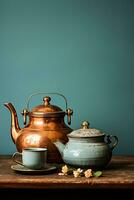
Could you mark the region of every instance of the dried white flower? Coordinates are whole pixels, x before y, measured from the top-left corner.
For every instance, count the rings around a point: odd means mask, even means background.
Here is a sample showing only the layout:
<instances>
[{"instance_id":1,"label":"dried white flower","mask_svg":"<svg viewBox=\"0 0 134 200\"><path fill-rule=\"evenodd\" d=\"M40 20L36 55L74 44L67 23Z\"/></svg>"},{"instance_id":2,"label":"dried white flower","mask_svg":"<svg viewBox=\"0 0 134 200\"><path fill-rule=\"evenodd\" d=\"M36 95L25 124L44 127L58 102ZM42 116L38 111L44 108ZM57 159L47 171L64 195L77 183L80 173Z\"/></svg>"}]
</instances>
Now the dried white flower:
<instances>
[{"instance_id":1,"label":"dried white flower","mask_svg":"<svg viewBox=\"0 0 134 200\"><path fill-rule=\"evenodd\" d=\"M92 171L92 169L89 169L84 172L86 178L89 178L93 176Z\"/></svg>"},{"instance_id":2,"label":"dried white flower","mask_svg":"<svg viewBox=\"0 0 134 200\"><path fill-rule=\"evenodd\" d=\"M80 177L82 172L83 172L83 170L79 168L78 169L73 171L73 174L75 178Z\"/></svg>"},{"instance_id":3,"label":"dried white flower","mask_svg":"<svg viewBox=\"0 0 134 200\"><path fill-rule=\"evenodd\" d=\"M64 173L60 173L62 172L59 173L57 174L61 176L64 175Z\"/></svg>"},{"instance_id":4,"label":"dried white flower","mask_svg":"<svg viewBox=\"0 0 134 200\"><path fill-rule=\"evenodd\" d=\"M62 168L62 170L61 170L64 175L68 175L67 174L69 170L67 166L68 165L64 165Z\"/></svg>"}]
</instances>

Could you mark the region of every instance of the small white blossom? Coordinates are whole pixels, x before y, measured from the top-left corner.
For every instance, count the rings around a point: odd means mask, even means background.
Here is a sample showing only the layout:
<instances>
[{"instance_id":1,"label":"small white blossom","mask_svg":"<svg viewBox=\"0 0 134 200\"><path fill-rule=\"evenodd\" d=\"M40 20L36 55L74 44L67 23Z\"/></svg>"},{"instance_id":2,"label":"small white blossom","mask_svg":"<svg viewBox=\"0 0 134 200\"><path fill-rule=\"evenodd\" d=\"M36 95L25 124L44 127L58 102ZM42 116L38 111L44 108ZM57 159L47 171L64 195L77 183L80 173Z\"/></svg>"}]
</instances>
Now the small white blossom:
<instances>
[{"instance_id":1,"label":"small white blossom","mask_svg":"<svg viewBox=\"0 0 134 200\"><path fill-rule=\"evenodd\" d=\"M82 172L83 172L83 170L79 168L78 169L73 171L73 174L75 178L80 177Z\"/></svg>"},{"instance_id":2,"label":"small white blossom","mask_svg":"<svg viewBox=\"0 0 134 200\"><path fill-rule=\"evenodd\" d=\"M92 171L92 169L89 169L84 172L86 178L89 178L93 176Z\"/></svg>"},{"instance_id":3,"label":"small white blossom","mask_svg":"<svg viewBox=\"0 0 134 200\"><path fill-rule=\"evenodd\" d=\"M58 173L58 175L59 175L61 176L66 174L62 173Z\"/></svg>"}]
</instances>

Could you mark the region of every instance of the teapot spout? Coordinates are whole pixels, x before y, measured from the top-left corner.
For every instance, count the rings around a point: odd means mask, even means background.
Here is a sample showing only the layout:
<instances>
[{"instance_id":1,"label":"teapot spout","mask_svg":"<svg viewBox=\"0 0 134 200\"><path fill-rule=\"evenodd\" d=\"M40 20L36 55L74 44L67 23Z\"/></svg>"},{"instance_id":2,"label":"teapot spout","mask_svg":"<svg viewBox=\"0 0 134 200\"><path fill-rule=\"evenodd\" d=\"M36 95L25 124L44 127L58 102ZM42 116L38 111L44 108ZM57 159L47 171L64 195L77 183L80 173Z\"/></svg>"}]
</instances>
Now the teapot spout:
<instances>
[{"instance_id":1,"label":"teapot spout","mask_svg":"<svg viewBox=\"0 0 134 200\"><path fill-rule=\"evenodd\" d=\"M4 105L8 108L11 114L11 135L14 143L16 143L17 138L19 134L20 129L21 130L19 126L18 119L16 111L14 107L11 103L5 103Z\"/></svg>"},{"instance_id":2,"label":"teapot spout","mask_svg":"<svg viewBox=\"0 0 134 200\"><path fill-rule=\"evenodd\" d=\"M65 144L64 144L58 140L53 142L58 149L61 155L62 158L63 156L63 152L65 148Z\"/></svg>"}]
</instances>

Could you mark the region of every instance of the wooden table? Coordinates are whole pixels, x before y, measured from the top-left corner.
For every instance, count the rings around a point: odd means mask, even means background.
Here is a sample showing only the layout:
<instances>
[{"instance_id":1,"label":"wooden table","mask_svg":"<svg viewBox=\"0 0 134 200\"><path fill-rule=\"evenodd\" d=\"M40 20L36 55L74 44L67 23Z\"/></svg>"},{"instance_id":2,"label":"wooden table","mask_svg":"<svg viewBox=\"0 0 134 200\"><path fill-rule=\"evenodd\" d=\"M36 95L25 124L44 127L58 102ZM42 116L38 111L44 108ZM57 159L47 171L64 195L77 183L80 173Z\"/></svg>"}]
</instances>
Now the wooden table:
<instances>
[{"instance_id":1,"label":"wooden table","mask_svg":"<svg viewBox=\"0 0 134 200\"><path fill-rule=\"evenodd\" d=\"M58 171L51 173L53 174L37 175L28 175L20 174L15 172L11 169L11 165L16 164L12 162L11 156L0 156L0 191L6 195L8 190L8 196L10 191L15 191L15 194L17 194L17 190L19 191L18 194L24 197L25 191L30 192L32 189L32 193L41 194L40 199L44 195L44 191L46 191L48 196L47 200L50 199L50 194L56 197L57 191L61 192L57 194L62 194L64 190L64 194L67 198L68 191L77 191L76 195L80 196L80 191L83 189L91 194L95 197L95 194L102 193L109 197L112 196L112 191L110 195L109 190L120 191L122 194L125 191L134 192L134 157L130 156L113 156L111 161L106 170L102 170L103 176L96 178L95 177L89 178L82 177L74 178L73 175L61 176L58 175ZM23 195L21 194L20 190L23 191ZM31 198L35 197L35 195Z\"/></svg>"}]
</instances>

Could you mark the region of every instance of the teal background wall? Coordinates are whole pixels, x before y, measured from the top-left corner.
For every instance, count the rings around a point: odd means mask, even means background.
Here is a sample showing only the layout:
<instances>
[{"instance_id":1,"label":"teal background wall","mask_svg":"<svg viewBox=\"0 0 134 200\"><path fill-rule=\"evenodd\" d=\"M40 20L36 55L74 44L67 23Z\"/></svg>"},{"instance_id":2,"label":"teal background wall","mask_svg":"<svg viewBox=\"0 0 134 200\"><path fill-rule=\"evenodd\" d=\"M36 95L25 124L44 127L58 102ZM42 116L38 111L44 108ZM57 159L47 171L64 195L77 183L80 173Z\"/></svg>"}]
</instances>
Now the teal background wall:
<instances>
[{"instance_id":1,"label":"teal background wall","mask_svg":"<svg viewBox=\"0 0 134 200\"><path fill-rule=\"evenodd\" d=\"M113 153L117 154L134 155L134 11L134 0L35 0L0 0L0 154L8 154L13 153L16 149L11 139L10 132L10 114L7 109L3 106L4 102L12 102L17 111L21 127L23 126L21 112L25 105L26 100L29 95L36 92L58 92L63 94L67 97L69 106L74 110L71 127L74 129L80 128L82 121L87 120L91 123L91 127L95 127L109 133L119 137L119 144ZM65 108L63 100L59 97L53 96L52 103L58 105L64 109ZM31 103L31 107L42 103L42 97L40 96L33 99Z\"/></svg>"}]
</instances>

